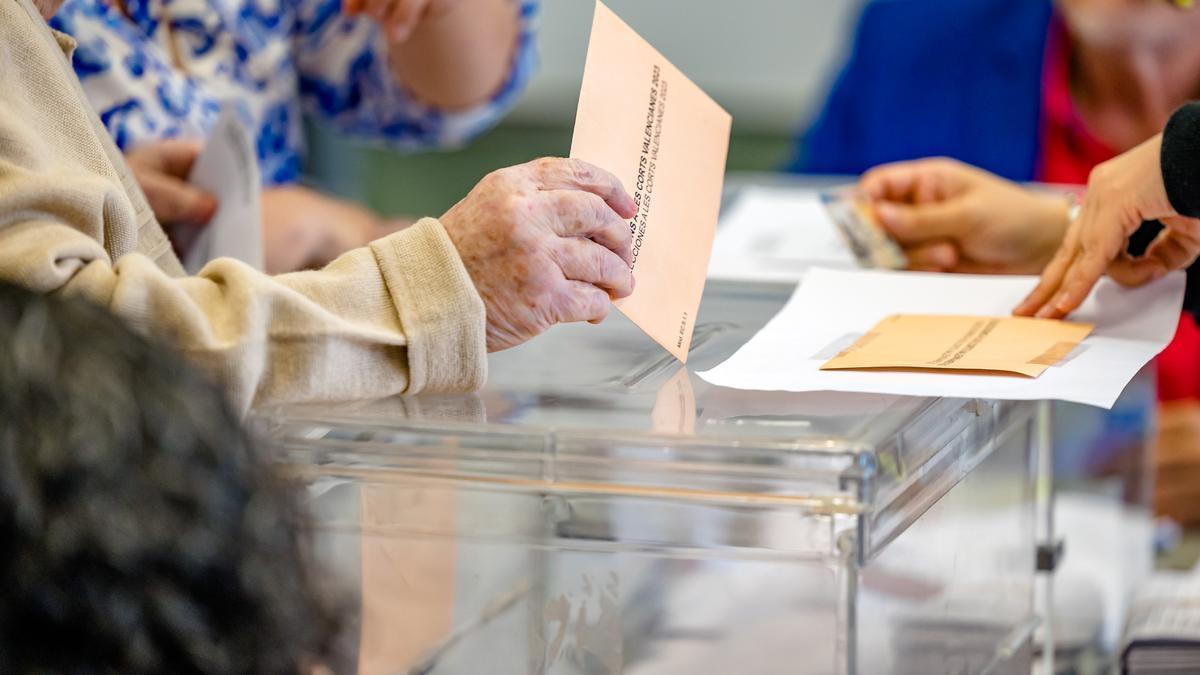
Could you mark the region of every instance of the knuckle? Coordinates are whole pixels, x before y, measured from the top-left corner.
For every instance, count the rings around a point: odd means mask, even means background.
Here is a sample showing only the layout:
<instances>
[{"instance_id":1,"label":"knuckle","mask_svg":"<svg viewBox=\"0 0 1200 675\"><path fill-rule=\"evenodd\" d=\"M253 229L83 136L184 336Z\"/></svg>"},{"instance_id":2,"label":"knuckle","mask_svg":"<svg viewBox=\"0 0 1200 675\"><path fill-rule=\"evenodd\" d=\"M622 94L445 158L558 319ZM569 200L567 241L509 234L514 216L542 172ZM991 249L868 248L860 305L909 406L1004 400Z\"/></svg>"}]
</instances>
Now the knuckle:
<instances>
[{"instance_id":1,"label":"knuckle","mask_svg":"<svg viewBox=\"0 0 1200 675\"><path fill-rule=\"evenodd\" d=\"M526 297L526 302L530 309L537 310L545 310L562 309L561 295L556 290L553 286L546 285L542 286L531 285L528 293Z\"/></svg>"},{"instance_id":2,"label":"knuckle","mask_svg":"<svg viewBox=\"0 0 1200 675\"><path fill-rule=\"evenodd\" d=\"M1102 185L1110 181L1113 176L1115 168L1110 160L1102 163L1094 167L1089 174L1088 181L1088 185Z\"/></svg>"},{"instance_id":3,"label":"knuckle","mask_svg":"<svg viewBox=\"0 0 1200 675\"><path fill-rule=\"evenodd\" d=\"M583 305L584 310L589 317L597 316L607 309L608 304L608 294L604 291L594 286L584 287L580 294L581 301Z\"/></svg>"},{"instance_id":4,"label":"knuckle","mask_svg":"<svg viewBox=\"0 0 1200 675\"><path fill-rule=\"evenodd\" d=\"M590 184L596 180L596 170L590 164L577 160L570 160L569 167L571 175L574 181L580 184Z\"/></svg>"},{"instance_id":5,"label":"knuckle","mask_svg":"<svg viewBox=\"0 0 1200 675\"><path fill-rule=\"evenodd\" d=\"M590 193L583 192L575 190L563 190L560 194L558 205L558 210L565 215L580 217L587 217L594 213L594 205L589 199Z\"/></svg>"},{"instance_id":6,"label":"knuckle","mask_svg":"<svg viewBox=\"0 0 1200 675\"><path fill-rule=\"evenodd\" d=\"M1180 221L1175 228L1191 239L1194 239L1200 236L1200 220L1188 218Z\"/></svg>"},{"instance_id":7,"label":"knuckle","mask_svg":"<svg viewBox=\"0 0 1200 675\"><path fill-rule=\"evenodd\" d=\"M1085 266L1090 267L1107 264L1110 256L1105 255L1103 251L1092 247L1085 247L1079 257L1077 267Z\"/></svg>"},{"instance_id":8,"label":"knuckle","mask_svg":"<svg viewBox=\"0 0 1200 675\"><path fill-rule=\"evenodd\" d=\"M627 269L625 269L620 258L613 252L597 245L592 247L596 249L593 255L595 259L595 266L602 279L610 283L619 284L623 273L627 273Z\"/></svg>"},{"instance_id":9,"label":"knuckle","mask_svg":"<svg viewBox=\"0 0 1200 675\"><path fill-rule=\"evenodd\" d=\"M626 257L621 254L627 254L631 252L633 247L634 241L630 232L623 222L619 222L609 226L606 236L613 242L610 246L612 251L620 257Z\"/></svg>"},{"instance_id":10,"label":"knuckle","mask_svg":"<svg viewBox=\"0 0 1200 675\"><path fill-rule=\"evenodd\" d=\"M571 289L557 297L557 302L560 316L567 320L576 320L586 314L586 299L579 290Z\"/></svg>"},{"instance_id":11,"label":"knuckle","mask_svg":"<svg viewBox=\"0 0 1200 675\"><path fill-rule=\"evenodd\" d=\"M515 193L507 193L498 196L496 200L489 206L499 216L498 220L501 224L501 233L511 234L520 230L525 222L525 214L531 212L533 206L530 199L526 195Z\"/></svg>"},{"instance_id":12,"label":"knuckle","mask_svg":"<svg viewBox=\"0 0 1200 675\"><path fill-rule=\"evenodd\" d=\"M542 181L550 183L553 183L552 187L561 188L565 186L559 184L570 180L573 174L572 163L573 160L561 158L544 158L542 167L539 171Z\"/></svg>"},{"instance_id":13,"label":"knuckle","mask_svg":"<svg viewBox=\"0 0 1200 675\"><path fill-rule=\"evenodd\" d=\"M482 178L477 185L476 190L484 194L489 194L503 191L513 178L517 171L514 167L509 167L496 170L489 173Z\"/></svg>"},{"instance_id":14,"label":"knuckle","mask_svg":"<svg viewBox=\"0 0 1200 675\"><path fill-rule=\"evenodd\" d=\"M956 159L944 156L935 158L926 166L934 176L970 174L973 170L972 166L963 163Z\"/></svg>"},{"instance_id":15,"label":"knuckle","mask_svg":"<svg viewBox=\"0 0 1200 675\"><path fill-rule=\"evenodd\" d=\"M610 311L610 306L606 299L599 299L593 303L593 306L588 318L594 321L599 321L607 318Z\"/></svg>"},{"instance_id":16,"label":"knuckle","mask_svg":"<svg viewBox=\"0 0 1200 675\"><path fill-rule=\"evenodd\" d=\"M512 216L522 213L528 206L530 201L527 195L518 192L510 191L504 191L497 194L494 206L496 210L512 219Z\"/></svg>"},{"instance_id":17,"label":"knuckle","mask_svg":"<svg viewBox=\"0 0 1200 675\"><path fill-rule=\"evenodd\" d=\"M599 196L593 193L583 193L586 202L586 212L593 222L592 225L597 225L606 230L614 228L621 222L616 214L608 204Z\"/></svg>"},{"instance_id":18,"label":"knuckle","mask_svg":"<svg viewBox=\"0 0 1200 675\"><path fill-rule=\"evenodd\" d=\"M903 210L897 209L893 218L888 224L888 230L895 236L903 240L912 238L920 233L920 228L917 218L907 211Z\"/></svg>"},{"instance_id":19,"label":"knuckle","mask_svg":"<svg viewBox=\"0 0 1200 675\"><path fill-rule=\"evenodd\" d=\"M595 299L596 293L593 286L582 286L574 295L579 315L586 317L593 315L596 305Z\"/></svg>"},{"instance_id":20,"label":"knuckle","mask_svg":"<svg viewBox=\"0 0 1200 675\"><path fill-rule=\"evenodd\" d=\"M575 194L579 199L583 200L586 205L596 217L602 217L607 212L611 211L602 197L591 192L576 192Z\"/></svg>"}]
</instances>

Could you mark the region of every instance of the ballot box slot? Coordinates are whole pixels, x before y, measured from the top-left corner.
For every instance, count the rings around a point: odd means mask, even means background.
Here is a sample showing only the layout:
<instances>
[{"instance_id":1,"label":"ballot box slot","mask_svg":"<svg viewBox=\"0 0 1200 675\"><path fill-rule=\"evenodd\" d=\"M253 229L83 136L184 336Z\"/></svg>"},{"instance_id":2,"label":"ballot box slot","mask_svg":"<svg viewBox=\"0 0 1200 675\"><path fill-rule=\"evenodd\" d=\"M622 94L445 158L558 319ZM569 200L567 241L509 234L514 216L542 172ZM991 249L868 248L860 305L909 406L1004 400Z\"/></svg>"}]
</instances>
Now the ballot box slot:
<instances>
[{"instance_id":1,"label":"ballot box slot","mask_svg":"<svg viewBox=\"0 0 1200 675\"><path fill-rule=\"evenodd\" d=\"M960 401L940 400L929 403L914 413L911 423L879 440L859 455L854 463L842 474L841 483L844 490L857 494L860 502L869 506L872 511L883 512L898 502L910 500L912 496L928 488L928 482L922 482L922 477L934 472L928 463L941 453L978 418L971 413L972 408ZM871 543L869 537L878 534L872 527L864 526L860 531L856 551L863 561L880 542Z\"/></svg>"},{"instance_id":2,"label":"ballot box slot","mask_svg":"<svg viewBox=\"0 0 1200 675\"><path fill-rule=\"evenodd\" d=\"M782 305L792 295L796 286L795 282L754 281L746 280L718 279L709 279L706 285L705 296L706 301L710 296L718 296L724 300L759 303L771 303ZM705 305L702 303L698 319L703 319L705 315L704 310Z\"/></svg>"},{"instance_id":3,"label":"ballot box slot","mask_svg":"<svg viewBox=\"0 0 1200 675\"><path fill-rule=\"evenodd\" d=\"M897 462L876 473L879 493L874 507L863 520L863 546L860 564L864 564L919 518L997 447L996 439L992 438L994 408L989 404L983 409L977 401L954 401L959 406L955 423L942 426L939 433L931 435L901 434L895 443L900 446L908 445L909 451L886 449L878 454L880 458L920 458L910 464ZM931 428L918 424L917 429Z\"/></svg>"},{"instance_id":4,"label":"ballot box slot","mask_svg":"<svg viewBox=\"0 0 1200 675\"><path fill-rule=\"evenodd\" d=\"M663 354L647 363L641 363L623 374L612 378L609 382L626 388L635 389L656 375L685 368L676 358L668 353ZM717 322L713 323L697 323L693 333L689 355L689 359L703 358L710 344L724 333L731 332L738 329L738 325L727 322Z\"/></svg>"},{"instance_id":5,"label":"ballot box slot","mask_svg":"<svg viewBox=\"0 0 1200 675\"><path fill-rule=\"evenodd\" d=\"M866 511L862 523L860 564L864 564L907 528L999 447L1009 442L1011 434L1027 434L1032 417L1031 407L970 400L945 402L957 405L955 423L937 426L915 423L909 433L900 433L893 444L881 448L874 456L879 465L866 482L859 500L873 506ZM930 409L925 414L946 415L946 410ZM931 429L939 429L936 434L920 433Z\"/></svg>"},{"instance_id":6,"label":"ballot box slot","mask_svg":"<svg viewBox=\"0 0 1200 675\"><path fill-rule=\"evenodd\" d=\"M902 490L895 493L890 501L864 519L862 524L863 538L859 564L864 565L953 487L963 475L961 464L961 444L953 443L944 448L909 477ZM964 440L970 433L963 431Z\"/></svg>"}]
</instances>

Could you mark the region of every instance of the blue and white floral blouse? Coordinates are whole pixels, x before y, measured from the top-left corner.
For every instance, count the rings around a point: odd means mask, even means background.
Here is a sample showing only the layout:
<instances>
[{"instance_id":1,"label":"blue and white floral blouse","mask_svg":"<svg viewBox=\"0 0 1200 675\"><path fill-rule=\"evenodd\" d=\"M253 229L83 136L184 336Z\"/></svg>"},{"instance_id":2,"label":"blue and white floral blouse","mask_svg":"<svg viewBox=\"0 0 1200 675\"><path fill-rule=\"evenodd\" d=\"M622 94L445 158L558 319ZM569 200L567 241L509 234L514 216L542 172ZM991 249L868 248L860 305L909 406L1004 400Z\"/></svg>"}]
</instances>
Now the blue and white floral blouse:
<instances>
[{"instance_id":1,"label":"blue and white floral blouse","mask_svg":"<svg viewBox=\"0 0 1200 675\"><path fill-rule=\"evenodd\" d=\"M269 186L297 181L305 145L301 112L320 116L345 132L384 141L400 149L455 146L489 127L510 107L531 76L535 63L532 23L538 0L519 0L522 26L519 47L506 83L491 100L473 110L449 113L416 102L395 79L389 66L385 39L380 26L367 17L349 17L341 14L341 0L127 0L128 17L106 0L67 0L51 25L78 40L73 64L88 97L120 147L127 150L146 142L175 137L204 138L224 105L230 105L255 132L263 182Z\"/></svg>"}]
</instances>

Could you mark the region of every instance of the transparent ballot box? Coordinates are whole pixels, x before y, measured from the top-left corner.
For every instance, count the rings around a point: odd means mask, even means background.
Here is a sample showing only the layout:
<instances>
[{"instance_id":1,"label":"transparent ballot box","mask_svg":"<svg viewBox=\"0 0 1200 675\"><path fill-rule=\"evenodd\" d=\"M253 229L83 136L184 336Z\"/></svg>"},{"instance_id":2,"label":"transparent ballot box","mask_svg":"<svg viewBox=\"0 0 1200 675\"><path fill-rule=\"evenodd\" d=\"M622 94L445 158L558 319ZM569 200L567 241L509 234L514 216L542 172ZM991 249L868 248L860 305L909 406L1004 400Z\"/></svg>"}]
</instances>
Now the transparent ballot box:
<instances>
[{"instance_id":1,"label":"transparent ballot box","mask_svg":"<svg viewBox=\"0 0 1200 675\"><path fill-rule=\"evenodd\" d=\"M1042 404L823 393L750 392L713 387L694 375L730 356L784 304L790 288L711 282L703 302L689 365L683 367L616 313L601 326L563 325L520 348L492 355L488 387L478 395L398 398L368 403L287 407L256 411L255 424L274 443L285 470L304 482L317 522L319 552L349 596L353 612L351 672L587 675L730 673L1030 673L1037 617L1033 600L1039 509L1035 498Z\"/></svg>"}]
</instances>

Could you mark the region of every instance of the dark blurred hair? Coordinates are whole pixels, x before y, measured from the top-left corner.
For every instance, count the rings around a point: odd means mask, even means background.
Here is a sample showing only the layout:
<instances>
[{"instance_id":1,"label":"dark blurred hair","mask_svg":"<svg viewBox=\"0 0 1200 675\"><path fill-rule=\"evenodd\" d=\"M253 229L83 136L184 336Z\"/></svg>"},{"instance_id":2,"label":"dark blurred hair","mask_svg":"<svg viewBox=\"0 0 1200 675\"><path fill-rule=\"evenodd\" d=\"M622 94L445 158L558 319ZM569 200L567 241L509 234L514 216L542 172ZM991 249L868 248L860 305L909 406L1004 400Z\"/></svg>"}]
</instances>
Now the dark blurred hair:
<instances>
[{"instance_id":1,"label":"dark blurred hair","mask_svg":"<svg viewBox=\"0 0 1200 675\"><path fill-rule=\"evenodd\" d=\"M109 313L84 301L46 298L0 284L0 672L239 673L296 673L330 661L340 614L315 577L298 499L257 453L220 392L171 351L135 335Z\"/></svg>"}]
</instances>

